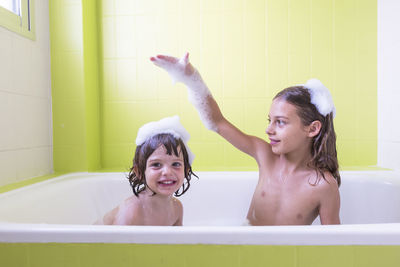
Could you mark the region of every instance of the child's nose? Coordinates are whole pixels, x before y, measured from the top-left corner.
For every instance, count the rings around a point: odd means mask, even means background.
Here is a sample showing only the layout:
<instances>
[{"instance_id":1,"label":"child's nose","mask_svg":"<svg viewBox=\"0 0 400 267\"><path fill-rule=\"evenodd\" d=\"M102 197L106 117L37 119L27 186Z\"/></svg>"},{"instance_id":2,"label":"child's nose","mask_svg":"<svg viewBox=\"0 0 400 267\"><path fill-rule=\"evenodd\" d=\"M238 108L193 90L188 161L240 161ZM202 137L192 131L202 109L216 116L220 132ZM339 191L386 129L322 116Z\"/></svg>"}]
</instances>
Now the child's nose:
<instances>
[{"instance_id":1,"label":"child's nose","mask_svg":"<svg viewBox=\"0 0 400 267\"><path fill-rule=\"evenodd\" d=\"M165 175L167 175L171 173L171 170L170 166L165 165L162 170L162 174Z\"/></svg>"},{"instance_id":2,"label":"child's nose","mask_svg":"<svg viewBox=\"0 0 400 267\"><path fill-rule=\"evenodd\" d=\"M274 134L274 130L272 124L269 124L266 129L266 133L267 135L271 135Z\"/></svg>"}]
</instances>

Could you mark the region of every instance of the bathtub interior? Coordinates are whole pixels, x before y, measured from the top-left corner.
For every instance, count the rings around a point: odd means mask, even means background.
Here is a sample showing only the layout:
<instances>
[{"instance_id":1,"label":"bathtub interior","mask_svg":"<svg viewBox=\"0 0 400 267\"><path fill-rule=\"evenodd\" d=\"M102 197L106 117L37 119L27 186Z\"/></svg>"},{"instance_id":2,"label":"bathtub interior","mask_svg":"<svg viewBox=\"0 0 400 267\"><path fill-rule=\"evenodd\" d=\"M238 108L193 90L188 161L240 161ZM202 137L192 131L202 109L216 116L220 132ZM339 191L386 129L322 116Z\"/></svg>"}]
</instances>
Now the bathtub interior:
<instances>
[{"instance_id":1,"label":"bathtub interior","mask_svg":"<svg viewBox=\"0 0 400 267\"><path fill-rule=\"evenodd\" d=\"M63 176L8 192L0 195L0 222L31 223L44 224L91 224L132 194L131 189L124 173L78 173ZM242 225L245 219L258 176L257 172L198 172L199 179L193 178L190 189L180 198L184 206L184 226L237 226ZM342 173L342 184L340 188L341 200L341 207L340 216L343 224L396 223L400 222L400 185L397 173L387 171L369 172L359 172L350 171ZM319 224L318 218L313 224Z\"/></svg>"}]
</instances>

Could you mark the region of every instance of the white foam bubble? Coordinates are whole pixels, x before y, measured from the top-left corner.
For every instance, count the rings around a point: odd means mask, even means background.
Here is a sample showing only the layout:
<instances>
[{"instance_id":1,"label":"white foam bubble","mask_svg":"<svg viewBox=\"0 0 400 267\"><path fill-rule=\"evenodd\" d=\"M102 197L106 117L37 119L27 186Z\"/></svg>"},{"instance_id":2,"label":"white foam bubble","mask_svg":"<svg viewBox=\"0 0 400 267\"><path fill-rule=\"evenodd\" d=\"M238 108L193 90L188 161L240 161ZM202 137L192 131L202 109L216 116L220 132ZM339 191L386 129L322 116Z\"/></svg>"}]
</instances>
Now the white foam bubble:
<instances>
[{"instance_id":1,"label":"white foam bubble","mask_svg":"<svg viewBox=\"0 0 400 267\"><path fill-rule=\"evenodd\" d=\"M309 80L303 86L309 89L310 94L311 98L311 103L315 105L318 111L324 116L328 115L329 113L333 112L333 117L335 117L336 111L333 101L332 97L328 89L322 83L322 82L317 79L314 78Z\"/></svg>"},{"instance_id":2,"label":"white foam bubble","mask_svg":"<svg viewBox=\"0 0 400 267\"><path fill-rule=\"evenodd\" d=\"M191 76L192 78L190 82L186 84L189 89L188 94L189 101L194 105L199 114L201 120L207 129L214 131L217 131L217 127L211 118L211 109L208 103L208 97L212 97L211 93L201 77L197 69Z\"/></svg>"},{"instance_id":3,"label":"white foam bubble","mask_svg":"<svg viewBox=\"0 0 400 267\"><path fill-rule=\"evenodd\" d=\"M176 116L168 117L164 118L158 121L154 121L143 125L138 131L136 141L136 145L141 145L148 139L158 134L166 133L173 135L177 139L181 138L184 143L189 156L189 163L191 164L194 159L194 155L191 151L187 144L190 138L190 134L186 130L180 122L179 116L175 115Z\"/></svg>"}]
</instances>

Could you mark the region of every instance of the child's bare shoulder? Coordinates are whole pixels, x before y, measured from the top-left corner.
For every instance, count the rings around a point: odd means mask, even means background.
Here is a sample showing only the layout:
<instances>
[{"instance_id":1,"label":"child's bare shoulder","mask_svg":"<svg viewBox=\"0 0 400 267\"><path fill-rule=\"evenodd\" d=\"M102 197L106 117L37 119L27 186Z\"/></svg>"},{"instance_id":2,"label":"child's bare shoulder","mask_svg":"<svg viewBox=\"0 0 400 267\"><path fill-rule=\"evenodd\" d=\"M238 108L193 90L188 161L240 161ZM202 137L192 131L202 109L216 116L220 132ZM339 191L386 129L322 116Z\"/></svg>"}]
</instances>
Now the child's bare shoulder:
<instances>
[{"instance_id":1,"label":"child's bare shoulder","mask_svg":"<svg viewBox=\"0 0 400 267\"><path fill-rule=\"evenodd\" d=\"M183 206L180 200L175 197L173 197L174 209L179 212L183 212Z\"/></svg>"},{"instance_id":2,"label":"child's bare shoulder","mask_svg":"<svg viewBox=\"0 0 400 267\"><path fill-rule=\"evenodd\" d=\"M135 196L131 196L123 201L117 208L117 212L116 213L114 222L117 224L129 225L138 224L137 220L142 217L143 209L141 204L139 198Z\"/></svg>"},{"instance_id":3,"label":"child's bare shoulder","mask_svg":"<svg viewBox=\"0 0 400 267\"><path fill-rule=\"evenodd\" d=\"M326 171L325 173L324 171L324 177L321 177L318 182L316 187L319 192L324 196L329 195L334 195L338 194L338 185L337 181L333 176L331 173Z\"/></svg>"}]
</instances>

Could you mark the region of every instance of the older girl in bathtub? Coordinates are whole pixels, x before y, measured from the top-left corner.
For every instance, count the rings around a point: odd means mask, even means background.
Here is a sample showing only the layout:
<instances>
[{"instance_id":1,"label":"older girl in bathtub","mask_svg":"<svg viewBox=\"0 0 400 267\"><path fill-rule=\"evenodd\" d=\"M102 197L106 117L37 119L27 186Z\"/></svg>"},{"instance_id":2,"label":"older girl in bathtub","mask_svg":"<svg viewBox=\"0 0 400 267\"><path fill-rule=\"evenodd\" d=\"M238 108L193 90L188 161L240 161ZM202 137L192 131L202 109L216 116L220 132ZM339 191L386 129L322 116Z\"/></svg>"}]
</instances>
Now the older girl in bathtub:
<instances>
[{"instance_id":1,"label":"older girl in bathtub","mask_svg":"<svg viewBox=\"0 0 400 267\"><path fill-rule=\"evenodd\" d=\"M183 207L181 203L175 196L179 197L189 189L191 177L192 175L197 176L192 172L191 165L194 156L187 145L189 134L180 123L178 116L163 118L161 121L147 123L139 129L136 141L136 149L132 167L128 177L131 186L134 194L117 207L110 211L99 221L95 224L118 225L152 225L181 226L183 217Z\"/></svg>"},{"instance_id":2,"label":"older girl in bathtub","mask_svg":"<svg viewBox=\"0 0 400 267\"><path fill-rule=\"evenodd\" d=\"M175 81L182 82L188 87L189 98L198 111L202 121L207 128L216 132L241 151L251 156L256 160L259 170L259 179L247 215L248 223L252 225L310 225L319 214L321 224L340 224L339 214L340 200L338 188L340 184L336 146L336 137L333 124L335 110L329 90L319 81L315 79L310 80L305 84L287 88L278 93L273 100L268 117L269 122L266 131L269 138L269 142L254 136L247 135L230 123L222 114L217 104L199 73L190 63L187 54L182 59L160 55L150 58L153 63L167 71Z\"/></svg>"}]
</instances>

